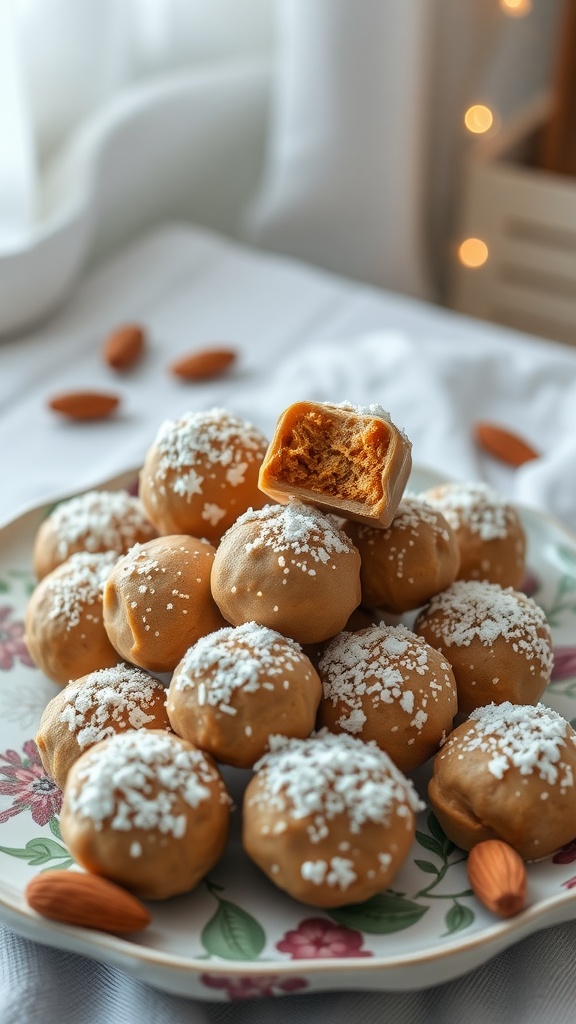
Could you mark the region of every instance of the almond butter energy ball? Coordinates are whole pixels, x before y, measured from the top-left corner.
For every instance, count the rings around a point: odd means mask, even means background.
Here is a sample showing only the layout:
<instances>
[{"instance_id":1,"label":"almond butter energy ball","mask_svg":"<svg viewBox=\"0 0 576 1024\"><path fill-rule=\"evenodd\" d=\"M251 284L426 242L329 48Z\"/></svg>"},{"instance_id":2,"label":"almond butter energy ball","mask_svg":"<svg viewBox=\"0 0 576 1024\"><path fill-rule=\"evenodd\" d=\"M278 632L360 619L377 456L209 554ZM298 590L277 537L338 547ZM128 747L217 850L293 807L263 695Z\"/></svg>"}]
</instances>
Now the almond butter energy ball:
<instances>
[{"instance_id":1,"label":"almond butter energy ball","mask_svg":"<svg viewBox=\"0 0 576 1024\"><path fill-rule=\"evenodd\" d=\"M475 581L456 581L453 585L433 598L416 619L415 631L440 652L451 665L456 680L459 713L469 714L474 708L490 703L534 704L538 701L550 680L553 661L551 632L543 611L533 600L522 593L490 583Z\"/></svg>"},{"instance_id":2,"label":"almond butter energy ball","mask_svg":"<svg viewBox=\"0 0 576 1024\"><path fill-rule=\"evenodd\" d=\"M214 548L206 541L183 535L161 537L141 545L136 545L118 561L107 582L104 593L104 624L110 640L122 658L152 672L172 672L190 645L202 636L219 628L225 624L213 600L210 589L210 574L214 557Z\"/></svg>"},{"instance_id":3,"label":"almond butter energy ball","mask_svg":"<svg viewBox=\"0 0 576 1024\"><path fill-rule=\"evenodd\" d=\"M272 750L255 765L255 774L246 788L243 807L243 842L246 852L272 882L295 898L313 906L332 907L361 902L390 885L407 856L415 834L415 813L424 807L412 786L386 754L374 744L366 743L347 735L334 735L323 731L307 739L289 739L278 737L272 741Z\"/></svg>"},{"instance_id":4,"label":"almond butter energy ball","mask_svg":"<svg viewBox=\"0 0 576 1024\"><path fill-rule=\"evenodd\" d=\"M318 666L323 689L323 697L319 711L318 723L335 733L346 732L366 741L373 741L390 756L400 770L407 772L421 765L435 753L450 731L457 708L456 683L450 666L442 655L405 627L377 624L356 633L342 632L327 644Z\"/></svg>"},{"instance_id":5,"label":"almond butter energy ball","mask_svg":"<svg viewBox=\"0 0 576 1024\"><path fill-rule=\"evenodd\" d=\"M105 630L103 619L103 594L104 586L117 560L114 552L101 553L77 552L43 578L34 589L27 608L25 624L25 640L32 659L47 676L61 685L97 669L111 667L118 663L118 655Z\"/></svg>"},{"instance_id":6,"label":"almond butter energy ball","mask_svg":"<svg viewBox=\"0 0 576 1024\"><path fill-rule=\"evenodd\" d=\"M457 579L485 580L506 587L520 588L525 574L526 540L524 528L519 514L515 507L491 488L483 483L462 483L456 482L443 484L424 491L421 496L441 512L455 532L460 552L460 567Z\"/></svg>"},{"instance_id":7,"label":"almond butter energy ball","mask_svg":"<svg viewBox=\"0 0 576 1024\"><path fill-rule=\"evenodd\" d=\"M166 706L166 689L158 679L138 668L121 663L112 668L98 670L71 682L50 701L44 710L36 738L36 742L44 768L56 784L63 789L70 768L83 752L96 743L117 733L141 728L170 729Z\"/></svg>"},{"instance_id":8,"label":"almond butter energy ball","mask_svg":"<svg viewBox=\"0 0 576 1024\"><path fill-rule=\"evenodd\" d=\"M60 821L62 834L73 858L87 870L114 881L143 899L165 899L191 890L214 865L222 853L227 839L231 801L222 779L210 758L187 742L170 733L142 729L118 734L97 744L82 754L70 770L65 788Z\"/></svg>"},{"instance_id":9,"label":"almond butter energy ball","mask_svg":"<svg viewBox=\"0 0 576 1024\"><path fill-rule=\"evenodd\" d=\"M148 516L160 534L186 534L206 538L214 544L241 513L250 507L261 507L267 500L258 487L258 474L267 446L267 440L257 428L224 409L214 408L207 411L186 413L177 420L163 423L146 457L140 478L140 496Z\"/></svg>"},{"instance_id":10,"label":"almond butter energy ball","mask_svg":"<svg viewBox=\"0 0 576 1024\"><path fill-rule=\"evenodd\" d=\"M209 753L218 761L238 767L251 767L267 750L270 735L275 733L305 738L313 731L321 691L318 673L297 643L266 627L251 622L234 628L228 627L203 637L189 649L175 671L169 688L167 706L170 722L175 732Z\"/></svg>"},{"instance_id":11,"label":"almond butter energy ball","mask_svg":"<svg viewBox=\"0 0 576 1024\"><path fill-rule=\"evenodd\" d=\"M212 594L225 619L234 626L253 621L276 630L302 644L314 644L338 633L360 601L360 556L351 541L338 527L334 518L300 502L292 502L286 505L272 505L245 512L225 534L217 550L212 571Z\"/></svg>"},{"instance_id":12,"label":"almond butter energy ball","mask_svg":"<svg viewBox=\"0 0 576 1024\"><path fill-rule=\"evenodd\" d=\"M39 580L77 551L99 552L114 551L120 556L136 543L143 543L156 536L156 531L147 518L140 500L125 491L102 491L93 490L59 503L41 524L35 538L33 554L34 571Z\"/></svg>"},{"instance_id":13,"label":"almond butter energy ball","mask_svg":"<svg viewBox=\"0 0 576 1024\"><path fill-rule=\"evenodd\" d=\"M434 761L434 773L429 785L429 797L435 814L449 839L466 851L482 840L497 838L509 844L526 860L547 856L574 838L576 815L576 732L560 715L541 704L524 706L506 702L499 705L491 704L473 711L469 719L453 731Z\"/></svg>"},{"instance_id":14,"label":"almond butter energy ball","mask_svg":"<svg viewBox=\"0 0 576 1024\"><path fill-rule=\"evenodd\" d=\"M422 499L411 495L404 495L390 526L384 529L347 520L342 526L359 550L362 559L361 572L362 604L370 608L378 608L398 615L424 605L432 596L449 586L457 577L460 564L460 555L456 535L442 514Z\"/></svg>"}]
</instances>

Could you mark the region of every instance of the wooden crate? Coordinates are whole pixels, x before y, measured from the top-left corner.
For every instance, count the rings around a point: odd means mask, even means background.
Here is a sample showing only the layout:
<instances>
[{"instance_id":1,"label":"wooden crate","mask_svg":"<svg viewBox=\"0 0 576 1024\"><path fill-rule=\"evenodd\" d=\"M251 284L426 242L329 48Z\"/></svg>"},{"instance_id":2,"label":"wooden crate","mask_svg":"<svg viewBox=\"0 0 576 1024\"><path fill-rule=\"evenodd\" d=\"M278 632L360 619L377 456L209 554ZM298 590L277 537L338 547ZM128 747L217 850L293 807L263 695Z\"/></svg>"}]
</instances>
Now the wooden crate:
<instances>
[{"instance_id":1,"label":"wooden crate","mask_svg":"<svg viewBox=\"0 0 576 1024\"><path fill-rule=\"evenodd\" d=\"M451 265L449 304L457 310L537 335L576 345L576 178L543 171L531 165L539 130L546 120L548 100L540 99L495 136L480 140L470 147L465 168L463 200L458 233ZM471 237L483 240L488 248L487 260L480 267L466 267L459 261L457 253L460 241Z\"/></svg>"}]
</instances>

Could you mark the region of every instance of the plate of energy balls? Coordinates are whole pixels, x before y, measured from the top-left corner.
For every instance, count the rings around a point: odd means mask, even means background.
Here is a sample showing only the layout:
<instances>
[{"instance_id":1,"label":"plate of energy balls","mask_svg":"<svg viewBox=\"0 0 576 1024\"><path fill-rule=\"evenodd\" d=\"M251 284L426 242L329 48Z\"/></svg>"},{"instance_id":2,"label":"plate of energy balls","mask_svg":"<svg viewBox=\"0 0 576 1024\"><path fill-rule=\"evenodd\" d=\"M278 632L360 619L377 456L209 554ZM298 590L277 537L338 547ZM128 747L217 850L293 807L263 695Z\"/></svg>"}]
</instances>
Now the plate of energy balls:
<instances>
[{"instance_id":1,"label":"plate of energy balls","mask_svg":"<svg viewBox=\"0 0 576 1024\"><path fill-rule=\"evenodd\" d=\"M21 935L123 967L166 991L207 999L231 999L354 988L390 990L423 987L456 977L532 931L576 916L576 634L576 539L547 516L515 506L484 483L448 481L412 465L412 443L382 407L302 401L281 412L271 439L227 409L192 412L159 426L139 470L20 518L0 532L0 918Z\"/></svg>"}]
</instances>

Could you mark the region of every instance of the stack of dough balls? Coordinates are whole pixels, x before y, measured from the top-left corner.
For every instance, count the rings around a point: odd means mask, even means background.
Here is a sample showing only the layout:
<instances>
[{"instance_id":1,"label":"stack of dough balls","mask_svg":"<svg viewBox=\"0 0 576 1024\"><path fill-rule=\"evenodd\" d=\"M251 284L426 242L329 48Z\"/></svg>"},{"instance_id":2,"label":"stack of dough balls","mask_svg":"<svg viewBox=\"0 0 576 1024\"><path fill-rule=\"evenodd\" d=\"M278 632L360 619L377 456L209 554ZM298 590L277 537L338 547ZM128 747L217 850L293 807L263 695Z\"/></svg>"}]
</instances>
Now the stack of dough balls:
<instances>
[{"instance_id":1,"label":"stack of dough balls","mask_svg":"<svg viewBox=\"0 0 576 1024\"><path fill-rule=\"evenodd\" d=\"M484 704L510 701L519 704L532 704L539 700L550 680L553 660L551 631L543 611L533 600L522 593L485 582L462 580L435 596L416 618L415 631L431 645L438 649L450 663L456 680L459 713L467 714Z\"/></svg>"},{"instance_id":2,"label":"stack of dough balls","mask_svg":"<svg viewBox=\"0 0 576 1024\"><path fill-rule=\"evenodd\" d=\"M398 614L420 607L436 594L448 587L457 577L460 566L460 551L455 533L440 511L421 498L406 494L400 503L390 526L385 529L348 520L342 526L359 550L362 561L360 574L363 606Z\"/></svg>"},{"instance_id":3,"label":"stack of dough balls","mask_svg":"<svg viewBox=\"0 0 576 1024\"><path fill-rule=\"evenodd\" d=\"M434 773L429 785L429 796L434 812L447 836L465 851L482 841L496 838L508 843L525 859L536 859L550 854L574 838L576 814L576 732L560 715L543 705L522 705L506 702L499 705L491 704L473 711L468 720L454 730L434 762Z\"/></svg>"},{"instance_id":4,"label":"stack of dough balls","mask_svg":"<svg viewBox=\"0 0 576 1024\"><path fill-rule=\"evenodd\" d=\"M45 771L62 790L70 768L85 750L118 732L140 729L171 729L166 709L166 690L162 682L153 676L133 666L121 663L111 668L98 670L72 681L50 700L43 713L36 738L36 743Z\"/></svg>"},{"instance_id":5,"label":"stack of dough balls","mask_svg":"<svg viewBox=\"0 0 576 1024\"><path fill-rule=\"evenodd\" d=\"M323 695L318 722L333 732L346 732L368 742L373 741L388 754L402 771L407 772L421 765L437 751L451 729L457 710L456 684L451 668L443 656L404 626L395 627L378 624L355 633L343 632L326 646L318 667L323 689Z\"/></svg>"},{"instance_id":6,"label":"stack of dough balls","mask_svg":"<svg viewBox=\"0 0 576 1024\"><path fill-rule=\"evenodd\" d=\"M193 888L220 857L227 841L231 801L223 780L210 758L185 740L164 731L141 729L117 734L96 744L82 754L70 769L64 793L60 822L63 838L75 860L89 871L106 877L144 899L163 899L186 892Z\"/></svg>"},{"instance_id":7,"label":"stack of dough balls","mask_svg":"<svg viewBox=\"0 0 576 1024\"><path fill-rule=\"evenodd\" d=\"M440 511L455 532L460 553L460 567L457 579L485 580L506 587L520 588L525 576L526 537L519 513L513 505L484 483L455 483L442 484L424 491L422 497Z\"/></svg>"},{"instance_id":8,"label":"stack of dough balls","mask_svg":"<svg viewBox=\"0 0 576 1024\"><path fill-rule=\"evenodd\" d=\"M267 439L254 426L223 409L214 408L208 411L187 413L177 420L164 422L146 456L140 479L140 496L148 517L160 534L184 534L207 539L215 545L241 513L250 507L260 507L267 501L258 487L258 476L261 463L267 448Z\"/></svg>"},{"instance_id":9,"label":"stack of dough balls","mask_svg":"<svg viewBox=\"0 0 576 1024\"><path fill-rule=\"evenodd\" d=\"M156 536L156 530L146 517L141 501L126 491L103 491L93 490L59 503L43 521L37 531L33 552L33 565L37 579L41 579L76 552L85 551L94 553L113 551L120 555L126 553L135 543L143 543Z\"/></svg>"},{"instance_id":10,"label":"stack of dough balls","mask_svg":"<svg viewBox=\"0 0 576 1024\"><path fill-rule=\"evenodd\" d=\"M235 628L228 627L202 638L189 649L175 671L168 692L167 707L170 723L176 733L211 754L217 761L243 768L251 767L267 750L270 735L277 734L305 738L312 732L321 695L320 681L317 672L298 644L275 631L252 622Z\"/></svg>"},{"instance_id":11,"label":"stack of dough balls","mask_svg":"<svg viewBox=\"0 0 576 1024\"><path fill-rule=\"evenodd\" d=\"M415 813L424 807L412 786L387 755L374 744L363 742L350 736L321 732L307 739L274 738L271 751L256 764L256 772L246 788L243 807L243 842L248 855L277 886L299 900L317 907L334 907L364 901L389 886L406 858L415 835Z\"/></svg>"}]
</instances>

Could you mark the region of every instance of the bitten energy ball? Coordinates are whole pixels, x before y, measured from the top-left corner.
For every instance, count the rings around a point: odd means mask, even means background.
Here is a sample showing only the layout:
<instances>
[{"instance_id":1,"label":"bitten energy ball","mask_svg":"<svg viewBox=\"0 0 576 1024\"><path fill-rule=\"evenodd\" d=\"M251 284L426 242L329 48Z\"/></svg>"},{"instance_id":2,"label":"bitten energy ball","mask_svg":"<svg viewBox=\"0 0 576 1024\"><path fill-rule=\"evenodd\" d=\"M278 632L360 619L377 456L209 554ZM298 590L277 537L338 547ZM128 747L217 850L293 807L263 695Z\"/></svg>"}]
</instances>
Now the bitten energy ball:
<instances>
[{"instance_id":1,"label":"bitten energy ball","mask_svg":"<svg viewBox=\"0 0 576 1024\"><path fill-rule=\"evenodd\" d=\"M214 557L214 548L206 541L183 535L159 537L143 545L136 545L118 561L107 582L104 593L104 625L114 648L124 659L153 672L171 672L191 645L202 636L219 628L225 624L213 600L210 589L210 574Z\"/></svg>"},{"instance_id":2,"label":"bitten energy ball","mask_svg":"<svg viewBox=\"0 0 576 1024\"><path fill-rule=\"evenodd\" d=\"M576 733L560 715L542 705L524 706L506 703L499 705L492 704L475 710L467 721L454 730L434 760L434 774L429 785L429 797L434 811L447 836L461 848L468 850L481 841L496 838L508 842L525 860L547 856L574 838L576 815Z\"/></svg>"},{"instance_id":3,"label":"bitten energy ball","mask_svg":"<svg viewBox=\"0 0 576 1024\"><path fill-rule=\"evenodd\" d=\"M74 859L86 869L116 882L144 899L163 899L191 890L219 859L227 840L231 801L222 779L209 757L175 735L150 729L118 734L97 744L84 753L70 770L65 789L60 821L63 837Z\"/></svg>"},{"instance_id":4,"label":"bitten energy ball","mask_svg":"<svg viewBox=\"0 0 576 1024\"><path fill-rule=\"evenodd\" d=\"M459 546L454 532L442 514L419 497L405 495L388 529L380 529L351 521L344 522L343 528L359 550L362 559L361 570L362 604L368 607L379 608L397 614L417 608L456 580L460 564Z\"/></svg>"},{"instance_id":5,"label":"bitten energy ball","mask_svg":"<svg viewBox=\"0 0 576 1024\"><path fill-rule=\"evenodd\" d=\"M290 406L279 418L275 432L260 471L259 485L261 490L277 501L284 503L294 498L357 521L386 527L390 524L400 501L411 470L411 441L392 423L389 413L379 405L359 406L301 401Z\"/></svg>"},{"instance_id":6,"label":"bitten energy ball","mask_svg":"<svg viewBox=\"0 0 576 1024\"><path fill-rule=\"evenodd\" d=\"M166 689L159 680L134 666L119 664L114 667L98 670L71 682L50 701L44 710L36 738L36 742L44 768L56 784L63 790L70 767L88 747L119 732L143 728L171 730L166 709Z\"/></svg>"},{"instance_id":7,"label":"bitten energy ball","mask_svg":"<svg viewBox=\"0 0 576 1024\"><path fill-rule=\"evenodd\" d=\"M475 708L490 703L536 704L550 681L553 659L551 632L542 609L529 597L510 588L504 589L496 584L474 581L456 581L450 588L433 598L416 619L415 632L440 651L450 663L456 680L459 711L467 715Z\"/></svg>"},{"instance_id":8,"label":"bitten energy ball","mask_svg":"<svg viewBox=\"0 0 576 1024\"><path fill-rule=\"evenodd\" d=\"M245 790L243 809L243 842L246 852L275 884L295 898L313 906L334 907L363 901L389 886L406 858L415 834L415 812L424 808L412 785L379 748L348 736L322 732L305 740L276 738L269 754L256 764L256 772Z\"/></svg>"},{"instance_id":9,"label":"bitten energy ball","mask_svg":"<svg viewBox=\"0 0 576 1024\"><path fill-rule=\"evenodd\" d=\"M33 564L37 579L42 578L77 551L100 552L114 551L120 556L136 543L143 543L156 536L156 530L148 520L140 500L124 491L91 491L59 504L41 524L35 539L33 554Z\"/></svg>"},{"instance_id":10,"label":"bitten energy ball","mask_svg":"<svg viewBox=\"0 0 576 1024\"><path fill-rule=\"evenodd\" d=\"M61 685L97 669L115 666L118 661L118 654L109 639L103 624L103 588L118 558L114 552L100 553L78 552L47 575L38 583L30 599L26 613L25 632L26 643L32 659L47 676Z\"/></svg>"},{"instance_id":11,"label":"bitten energy ball","mask_svg":"<svg viewBox=\"0 0 576 1024\"><path fill-rule=\"evenodd\" d=\"M268 628L252 622L235 628L228 627L200 639L186 654L175 670L168 692L167 708L170 721L175 732L209 753L218 761L238 767L250 767L267 751L270 734L307 738L313 730L321 692L320 680L312 664L295 642Z\"/></svg>"},{"instance_id":12,"label":"bitten energy ball","mask_svg":"<svg viewBox=\"0 0 576 1024\"><path fill-rule=\"evenodd\" d=\"M206 538L215 544L237 517L249 507L260 507L267 501L258 487L258 472L267 447L267 440L258 429L223 409L215 408L208 411L186 413L180 419L163 423L146 457L140 480L140 495L148 517L161 534L187 534Z\"/></svg>"},{"instance_id":13,"label":"bitten energy ball","mask_svg":"<svg viewBox=\"0 0 576 1024\"><path fill-rule=\"evenodd\" d=\"M296 501L287 505L275 505L245 512L224 536L217 550L212 571L212 591L217 604L225 618L234 625L255 621L294 639L301 644L314 644L338 633L360 601L360 556L351 541L337 526L334 520L316 509Z\"/></svg>"},{"instance_id":14,"label":"bitten energy ball","mask_svg":"<svg viewBox=\"0 0 576 1024\"><path fill-rule=\"evenodd\" d=\"M526 536L519 514L515 507L483 483L447 483L424 491L422 497L441 512L456 534L461 560L458 579L485 580L506 587L520 588L525 574Z\"/></svg>"},{"instance_id":15,"label":"bitten energy ball","mask_svg":"<svg viewBox=\"0 0 576 1024\"><path fill-rule=\"evenodd\" d=\"M323 688L323 699L319 710L318 723L336 733L346 732L366 741L373 741L390 756L399 769L406 772L422 764L436 752L450 731L457 708L456 684L450 666L439 653L404 626L392 627L378 624L356 633L342 633L329 642L320 660L318 668Z\"/></svg>"}]
</instances>

